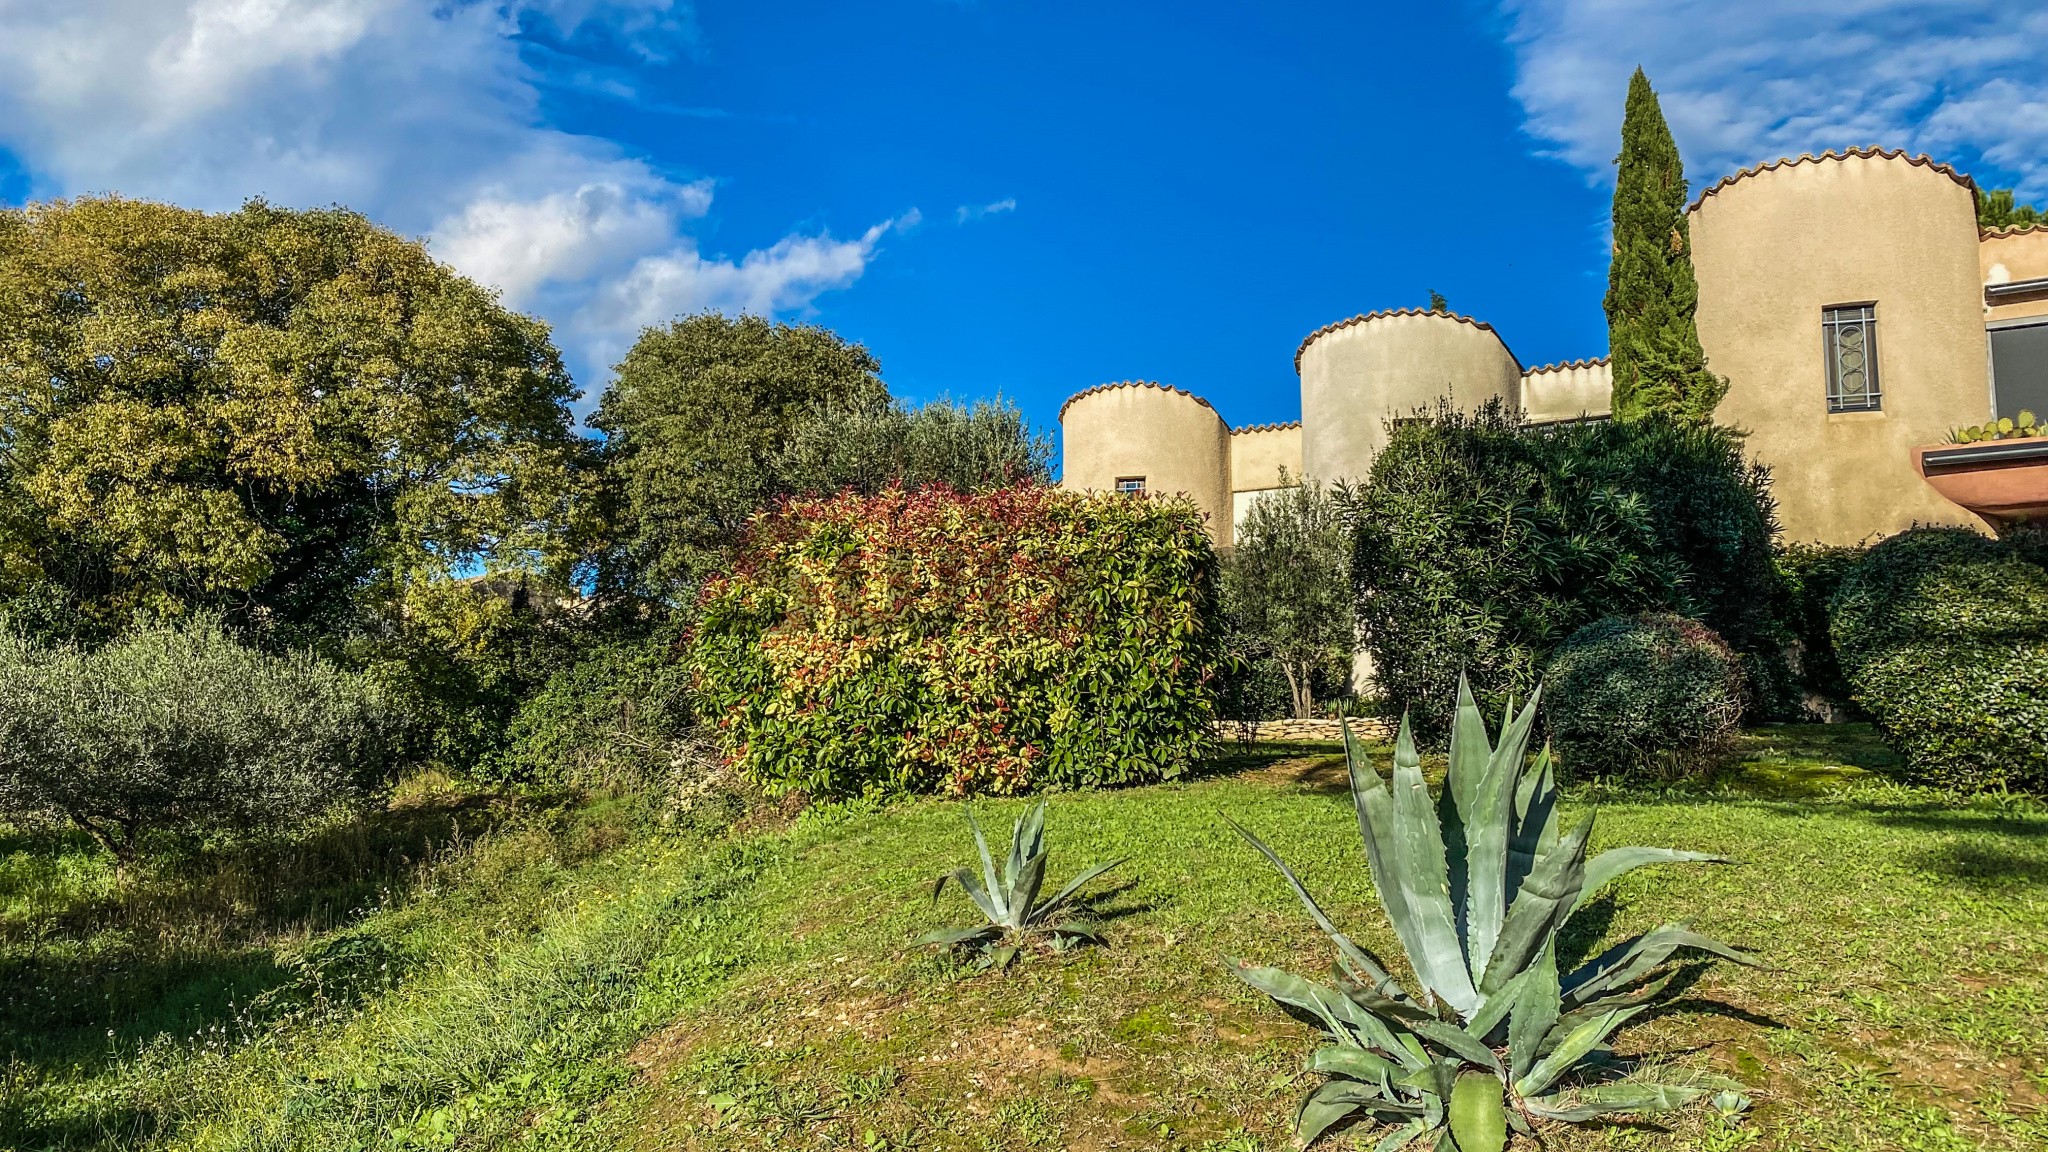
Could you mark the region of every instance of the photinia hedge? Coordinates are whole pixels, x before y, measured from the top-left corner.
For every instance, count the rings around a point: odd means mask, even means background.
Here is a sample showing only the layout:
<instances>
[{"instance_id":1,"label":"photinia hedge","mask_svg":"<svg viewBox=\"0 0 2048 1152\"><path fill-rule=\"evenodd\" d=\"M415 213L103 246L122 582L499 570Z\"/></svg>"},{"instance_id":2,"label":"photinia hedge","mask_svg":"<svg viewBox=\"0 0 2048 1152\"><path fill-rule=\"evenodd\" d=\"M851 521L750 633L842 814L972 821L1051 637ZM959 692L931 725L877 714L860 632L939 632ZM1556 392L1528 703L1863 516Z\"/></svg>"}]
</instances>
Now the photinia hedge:
<instances>
[{"instance_id":1,"label":"photinia hedge","mask_svg":"<svg viewBox=\"0 0 2048 1152\"><path fill-rule=\"evenodd\" d=\"M790 501L753 522L731 573L706 585L689 651L702 714L716 719L728 754L744 773L768 788L834 796L880 790L969 794L1146 782L1179 777L1210 745L1219 652L1214 554L1197 510L1183 500L1090 496L1030 485L965 496L941 487Z\"/></svg>"}]
</instances>

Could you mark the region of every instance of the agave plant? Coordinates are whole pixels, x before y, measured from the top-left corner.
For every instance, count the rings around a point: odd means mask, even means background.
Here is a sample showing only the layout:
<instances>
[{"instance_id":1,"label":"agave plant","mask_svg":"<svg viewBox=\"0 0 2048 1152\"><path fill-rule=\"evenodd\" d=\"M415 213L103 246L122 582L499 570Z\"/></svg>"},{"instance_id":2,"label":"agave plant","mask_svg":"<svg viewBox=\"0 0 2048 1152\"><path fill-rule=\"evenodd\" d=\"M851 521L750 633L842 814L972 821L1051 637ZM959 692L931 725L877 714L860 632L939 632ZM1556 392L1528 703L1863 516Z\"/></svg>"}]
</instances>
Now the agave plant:
<instances>
[{"instance_id":1,"label":"agave plant","mask_svg":"<svg viewBox=\"0 0 2048 1152\"><path fill-rule=\"evenodd\" d=\"M1354 803L1372 879L1416 979L1412 991L1399 983L1377 956L1342 934L1279 856L1241 825L1231 824L1277 868L1337 949L1332 985L1231 959L1232 971L1256 989L1319 1020L1333 1042L1313 1053L1308 1068L1329 1077L1299 1104L1294 1121L1304 1147L1346 1119L1371 1119L1394 1127L1376 1147L1387 1152L1421 1141L1461 1152L1500 1152L1511 1129L1530 1134L1532 1120L1576 1121L1616 1113L1649 1113L1683 1106L1707 1088L1625 1080L1601 1050L1615 1030L1658 1000L1675 973L1661 966L1683 947L1746 963L1752 958L1677 922L1621 942L1566 973L1559 970L1558 935L1571 916L1612 880L1644 864L1724 860L1701 853L1642 847L1616 848L1587 859L1593 814L1560 835L1555 784L1547 746L1529 765L1525 758L1541 689L1518 715L1510 703L1496 747L1462 678L1442 797L1431 800L1406 718L1398 733L1391 785L1372 767L1347 729L1346 750Z\"/></svg>"},{"instance_id":2,"label":"agave plant","mask_svg":"<svg viewBox=\"0 0 2048 1152\"><path fill-rule=\"evenodd\" d=\"M1050 900L1037 900L1043 884L1047 855L1043 837L1047 803L1041 800L1016 821L1006 865L999 877L986 840L970 809L964 810L980 856L982 876L979 880L965 867L938 876L931 895L935 902L949 881L958 884L988 921L976 927L937 930L920 937L916 943L939 945L978 953L981 967L1008 967L1029 937L1043 934L1061 951L1080 942L1101 943L1100 929L1088 919L1061 919L1085 884L1120 864L1124 858L1093 866L1072 880Z\"/></svg>"}]
</instances>

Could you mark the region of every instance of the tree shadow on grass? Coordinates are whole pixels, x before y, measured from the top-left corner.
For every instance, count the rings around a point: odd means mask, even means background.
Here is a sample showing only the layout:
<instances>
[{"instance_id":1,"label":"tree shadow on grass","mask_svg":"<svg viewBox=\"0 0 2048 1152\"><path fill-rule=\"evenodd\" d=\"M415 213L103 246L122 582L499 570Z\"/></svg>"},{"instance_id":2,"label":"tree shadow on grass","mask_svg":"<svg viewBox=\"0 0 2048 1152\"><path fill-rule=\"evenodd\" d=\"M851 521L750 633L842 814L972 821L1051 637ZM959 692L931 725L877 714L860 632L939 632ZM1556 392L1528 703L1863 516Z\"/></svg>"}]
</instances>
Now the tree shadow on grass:
<instances>
[{"instance_id":1,"label":"tree shadow on grass","mask_svg":"<svg viewBox=\"0 0 2048 1152\"><path fill-rule=\"evenodd\" d=\"M535 802L487 796L439 797L329 826L302 838L217 846L113 872L81 838L62 832L12 834L0 849L0 905L16 912L0 926L0 1062L10 1090L0 1101L0 1146L74 1146L81 1133L147 1131L156 1121L108 1100L104 1110L32 1108L35 1084L59 1092L167 1035L175 1042L226 1040L318 1000L330 1004L359 998L375 981L395 979L406 958L351 931L306 943L359 917L364 910L403 897L431 867L480 835L536 808Z\"/></svg>"}]
</instances>

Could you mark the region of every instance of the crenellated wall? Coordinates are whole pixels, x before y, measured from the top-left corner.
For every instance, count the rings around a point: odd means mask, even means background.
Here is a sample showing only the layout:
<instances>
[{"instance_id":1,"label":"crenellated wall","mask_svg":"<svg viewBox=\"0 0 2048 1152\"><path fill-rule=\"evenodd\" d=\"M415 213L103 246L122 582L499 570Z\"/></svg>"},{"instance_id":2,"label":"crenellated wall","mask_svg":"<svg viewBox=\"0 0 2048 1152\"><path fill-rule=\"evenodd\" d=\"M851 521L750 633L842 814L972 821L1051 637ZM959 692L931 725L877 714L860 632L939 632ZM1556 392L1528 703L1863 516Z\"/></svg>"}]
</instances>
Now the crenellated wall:
<instances>
[{"instance_id":1,"label":"crenellated wall","mask_svg":"<svg viewBox=\"0 0 2048 1152\"><path fill-rule=\"evenodd\" d=\"M1917 474L1911 448L1943 441L1953 427L1983 420L1989 411L1982 290L1973 184L1945 165L1895 152L1859 150L1759 165L1709 187L1691 209L1691 237L1699 286L1698 331L1711 368L1730 382L1715 419L1747 431L1746 449L1770 468L1786 540L1844 544L1922 523L1978 524L1975 518L1942 498ZM1880 410L1829 413L1822 320L1825 307L1862 303L1874 304Z\"/></svg>"},{"instance_id":2,"label":"crenellated wall","mask_svg":"<svg viewBox=\"0 0 2048 1152\"><path fill-rule=\"evenodd\" d=\"M1362 479L1388 438L1387 420L1433 408L1441 399L1467 410L1496 397L1515 404L1524 370L1490 325L1452 313L1412 309L1366 314L1320 328L1302 343L1295 358L1301 381L1304 473L1315 480Z\"/></svg>"}]
</instances>

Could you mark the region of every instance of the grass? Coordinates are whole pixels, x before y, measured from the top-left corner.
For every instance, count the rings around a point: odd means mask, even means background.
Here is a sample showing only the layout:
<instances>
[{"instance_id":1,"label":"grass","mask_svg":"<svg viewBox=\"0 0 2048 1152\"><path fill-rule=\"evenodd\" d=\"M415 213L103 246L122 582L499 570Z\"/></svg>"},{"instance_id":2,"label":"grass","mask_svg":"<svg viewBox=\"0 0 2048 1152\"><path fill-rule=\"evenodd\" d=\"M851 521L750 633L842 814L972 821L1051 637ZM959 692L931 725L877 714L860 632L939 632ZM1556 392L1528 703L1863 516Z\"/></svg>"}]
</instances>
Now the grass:
<instances>
[{"instance_id":1,"label":"grass","mask_svg":"<svg viewBox=\"0 0 2048 1152\"><path fill-rule=\"evenodd\" d=\"M1226 810L1272 842L1345 926L1384 954L1398 951L1371 896L1336 757L1326 749L1265 746L1192 783L1054 798L1048 828L1053 883L1101 858L1133 857L1101 883L1109 948L1029 954L1000 974L907 943L923 930L972 919L964 896L928 901L930 878L972 854L957 803L827 808L734 831L674 829L625 801L590 807L438 800L285 857L203 859L165 876L111 876L81 844L18 840L0 848L0 1050L7 1057L0 1140L16 1147L781 1149L1046 1148L1280 1149L1313 1035L1225 973L1225 954L1317 972L1329 951L1280 882L1215 814ZM1759 1106L1740 1126L1685 1113L1664 1129L1624 1125L1547 1132L1550 1148L2023 1149L2048 1143L2048 810L2028 799L1960 800L1886 781L1895 764L1862 728L1765 729L1714 782L1682 788L1578 787L1570 803L1600 802L1599 842L1684 846L1738 857L1740 866L1651 869L1626 878L1587 920L1611 935L1679 917L1765 956L1766 968L1706 967L1679 1003L1624 1030L1621 1047L1742 1080ZM1008 824L1022 801L983 804L985 825Z\"/></svg>"}]
</instances>

